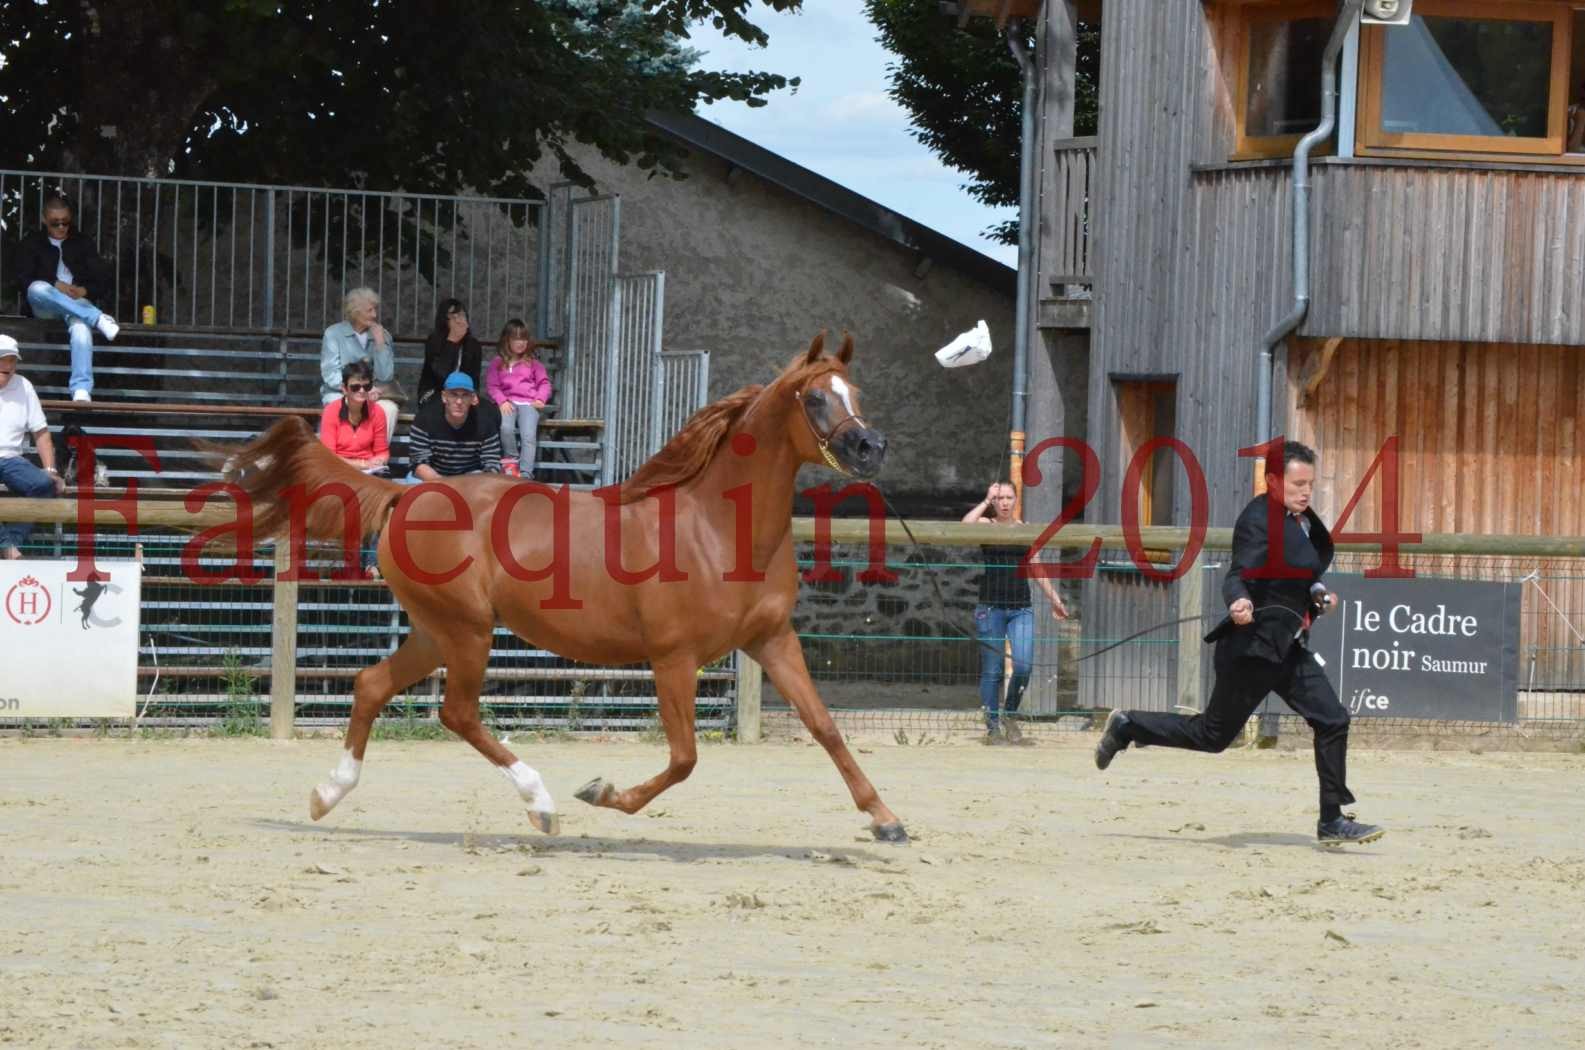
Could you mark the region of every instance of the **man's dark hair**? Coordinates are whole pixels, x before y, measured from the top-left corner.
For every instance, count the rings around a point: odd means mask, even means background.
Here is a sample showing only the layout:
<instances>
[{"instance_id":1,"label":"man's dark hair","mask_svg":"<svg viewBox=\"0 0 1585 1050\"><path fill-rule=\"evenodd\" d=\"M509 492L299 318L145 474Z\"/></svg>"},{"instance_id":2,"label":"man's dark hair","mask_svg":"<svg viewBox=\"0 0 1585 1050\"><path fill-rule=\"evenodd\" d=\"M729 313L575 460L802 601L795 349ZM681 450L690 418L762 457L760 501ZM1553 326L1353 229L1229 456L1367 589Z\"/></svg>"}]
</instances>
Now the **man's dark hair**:
<instances>
[{"instance_id":1,"label":"man's dark hair","mask_svg":"<svg viewBox=\"0 0 1585 1050\"><path fill-rule=\"evenodd\" d=\"M54 209L63 209L74 213L75 209L68 197L63 192L54 191L47 196L43 203L42 211L48 211Z\"/></svg>"},{"instance_id":2,"label":"man's dark hair","mask_svg":"<svg viewBox=\"0 0 1585 1050\"><path fill-rule=\"evenodd\" d=\"M359 379L373 383L372 367L369 361L360 359L349 362L342 367L342 380L344 384L354 379Z\"/></svg>"},{"instance_id":3,"label":"man's dark hair","mask_svg":"<svg viewBox=\"0 0 1585 1050\"><path fill-rule=\"evenodd\" d=\"M1314 467L1316 463L1316 455L1313 449L1302 443L1294 441L1288 441L1284 443L1283 456L1284 471L1288 465L1294 462L1299 462Z\"/></svg>"}]
</instances>

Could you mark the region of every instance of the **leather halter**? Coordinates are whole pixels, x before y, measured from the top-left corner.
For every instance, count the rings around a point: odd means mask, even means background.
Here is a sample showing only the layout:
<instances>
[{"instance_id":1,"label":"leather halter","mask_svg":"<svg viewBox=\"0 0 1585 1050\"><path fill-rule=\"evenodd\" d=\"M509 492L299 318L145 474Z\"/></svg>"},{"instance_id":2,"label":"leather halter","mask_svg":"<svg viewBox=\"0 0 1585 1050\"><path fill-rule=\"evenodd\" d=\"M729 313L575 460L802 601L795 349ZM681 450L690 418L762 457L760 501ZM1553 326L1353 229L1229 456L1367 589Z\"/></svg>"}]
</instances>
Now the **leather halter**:
<instances>
[{"instance_id":1,"label":"leather halter","mask_svg":"<svg viewBox=\"0 0 1585 1050\"><path fill-rule=\"evenodd\" d=\"M803 400L804 390L797 390L793 397L800 402L801 414L816 440L818 448L824 461L830 468L847 477L853 476L852 472L838 461L830 449L830 445L841 428L851 422L861 427L867 427L867 423L855 413L850 413L839 420L823 434L815 425Z\"/></svg>"}]
</instances>

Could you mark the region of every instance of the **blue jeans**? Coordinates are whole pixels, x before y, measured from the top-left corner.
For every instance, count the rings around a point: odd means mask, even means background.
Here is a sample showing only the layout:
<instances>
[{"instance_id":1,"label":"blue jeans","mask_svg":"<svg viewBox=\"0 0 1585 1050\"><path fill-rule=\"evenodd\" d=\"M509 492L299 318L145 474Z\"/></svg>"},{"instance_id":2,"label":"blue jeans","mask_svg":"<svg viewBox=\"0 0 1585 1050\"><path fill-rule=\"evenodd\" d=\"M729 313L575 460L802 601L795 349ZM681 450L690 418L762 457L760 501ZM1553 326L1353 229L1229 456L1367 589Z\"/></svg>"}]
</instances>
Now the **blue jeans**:
<instances>
[{"instance_id":1,"label":"blue jeans","mask_svg":"<svg viewBox=\"0 0 1585 1050\"><path fill-rule=\"evenodd\" d=\"M34 281L27 287L27 301L35 317L43 319L61 319L67 322L71 351L71 373L68 386L73 393L79 390L91 392L93 387L92 368L93 343L91 326L98 322L101 312L94 304L85 299L74 299L44 281Z\"/></svg>"},{"instance_id":2,"label":"blue jeans","mask_svg":"<svg viewBox=\"0 0 1585 1050\"><path fill-rule=\"evenodd\" d=\"M1031 674L1033 651L1033 613L1031 607L1009 608L982 604L975 607L976 630L980 653L980 694L988 726L995 726L998 720L998 706L1009 715L1017 711ZM1001 702L1004 667L1004 639L1010 640L1012 653L1012 675L1007 687L1005 702Z\"/></svg>"},{"instance_id":3,"label":"blue jeans","mask_svg":"<svg viewBox=\"0 0 1585 1050\"><path fill-rule=\"evenodd\" d=\"M508 458L518 458L521 477L528 478L532 476L536 453L539 410L530 405L517 405L512 413L503 412L500 433L503 455Z\"/></svg>"},{"instance_id":4,"label":"blue jeans","mask_svg":"<svg viewBox=\"0 0 1585 1050\"><path fill-rule=\"evenodd\" d=\"M56 495L56 488L52 477L20 456L0 458L0 480L13 494L23 497L52 497ZM31 523L0 523L0 553L11 547L21 548L34 527Z\"/></svg>"}]
</instances>

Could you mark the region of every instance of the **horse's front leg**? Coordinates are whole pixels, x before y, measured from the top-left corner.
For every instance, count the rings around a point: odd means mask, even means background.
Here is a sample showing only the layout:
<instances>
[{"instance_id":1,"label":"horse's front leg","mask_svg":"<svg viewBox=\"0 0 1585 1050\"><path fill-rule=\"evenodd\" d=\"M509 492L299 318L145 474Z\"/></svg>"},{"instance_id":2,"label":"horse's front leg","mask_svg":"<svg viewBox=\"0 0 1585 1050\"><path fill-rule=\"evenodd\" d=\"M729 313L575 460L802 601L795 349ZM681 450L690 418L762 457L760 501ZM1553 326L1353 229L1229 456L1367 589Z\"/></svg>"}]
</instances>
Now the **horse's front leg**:
<instances>
[{"instance_id":1,"label":"horse's front leg","mask_svg":"<svg viewBox=\"0 0 1585 1050\"><path fill-rule=\"evenodd\" d=\"M576 797L592 805L618 809L629 814L636 813L663 791L688 777L696 765L695 708L698 666L691 658L654 665L660 719L666 734L670 750L668 765L661 773L627 790L619 790L602 778L595 778L578 790Z\"/></svg>"},{"instance_id":2,"label":"horse's front leg","mask_svg":"<svg viewBox=\"0 0 1585 1050\"><path fill-rule=\"evenodd\" d=\"M439 716L442 724L481 753L510 781L528 807L530 823L546 835L559 834L559 820L554 801L540 774L491 735L480 719L479 699L491 645L490 626L478 624L470 637L445 639L441 644L447 671L445 696Z\"/></svg>"},{"instance_id":3,"label":"horse's front leg","mask_svg":"<svg viewBox=\"0 0 1585 1050\"><path fill-rule=\"evenodd\" d=\"M782 631L749 650L749 655L761 663L776 688L792 705L811 734L828 752L846 783L857 807L872 818L871 831L879 841L907 843L908 837L902 824L880 798L877 791L861 769L839 733L808 672L800 642L789 624Z\"/></svg>"}]
</instances>

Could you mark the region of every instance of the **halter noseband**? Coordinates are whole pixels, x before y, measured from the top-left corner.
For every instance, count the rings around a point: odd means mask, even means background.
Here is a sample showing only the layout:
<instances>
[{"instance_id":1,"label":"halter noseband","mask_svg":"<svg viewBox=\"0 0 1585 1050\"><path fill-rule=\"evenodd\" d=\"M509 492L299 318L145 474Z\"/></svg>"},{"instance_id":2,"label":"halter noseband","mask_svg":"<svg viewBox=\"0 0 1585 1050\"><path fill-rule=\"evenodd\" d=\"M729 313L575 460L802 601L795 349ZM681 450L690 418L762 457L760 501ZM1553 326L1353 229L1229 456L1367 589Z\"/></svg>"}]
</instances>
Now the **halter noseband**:
<instances>
[{"instance_id":1,"label":"halter noseband","mask_svg":"<svg viewBox=\"0 0 1585 1050\"><path fill-rule=\"evenodd\" d=\"M855 413L850 413L839 420L823 435L815 425L803 401L803 390L797 390L793 397L800 402L802 415L816 440L819 451L825 463L832 469L844 476L851 477L852 473L838 461L830 449L830 445L841 428L851 422L861 427L868 427L863 419Z\"/></svg>"}]
</instances>

